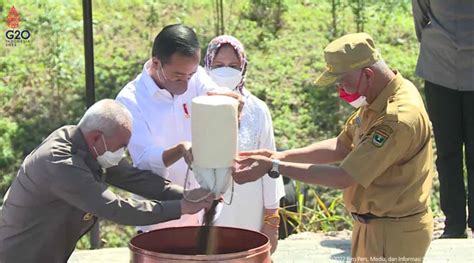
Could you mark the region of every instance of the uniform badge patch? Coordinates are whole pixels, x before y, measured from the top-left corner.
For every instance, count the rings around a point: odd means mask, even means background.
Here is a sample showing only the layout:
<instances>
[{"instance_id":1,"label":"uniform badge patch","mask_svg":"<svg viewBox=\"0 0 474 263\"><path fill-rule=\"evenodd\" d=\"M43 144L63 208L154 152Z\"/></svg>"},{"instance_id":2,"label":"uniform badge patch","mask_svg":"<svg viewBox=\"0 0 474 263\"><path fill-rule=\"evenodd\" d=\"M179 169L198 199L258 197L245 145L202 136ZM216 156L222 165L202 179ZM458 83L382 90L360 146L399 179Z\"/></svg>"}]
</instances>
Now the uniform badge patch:
<instances>
[{"instance_id":1,"label":"uniform badge patch","mask_svg":"<svg viewBox=\"0 0 474 263\"><path fill-rule=\"evenodd\" d=\"M372 139L372 143L377 147L382 147L388 137L382 134L377 131L375 131L373 136Z\"/></svg>"},{"instance_id":2,"label":"uniform badge patch","mask_svg":"<svg viewBox=\"0 0 474 263\"><path fill-rule=\"evenodd\" d=\"M382 147L393 131L389 126L385 125L381 125L377 127L373 134L372 139L372 144L377 147Z\"/></svg>"}]
</instances>

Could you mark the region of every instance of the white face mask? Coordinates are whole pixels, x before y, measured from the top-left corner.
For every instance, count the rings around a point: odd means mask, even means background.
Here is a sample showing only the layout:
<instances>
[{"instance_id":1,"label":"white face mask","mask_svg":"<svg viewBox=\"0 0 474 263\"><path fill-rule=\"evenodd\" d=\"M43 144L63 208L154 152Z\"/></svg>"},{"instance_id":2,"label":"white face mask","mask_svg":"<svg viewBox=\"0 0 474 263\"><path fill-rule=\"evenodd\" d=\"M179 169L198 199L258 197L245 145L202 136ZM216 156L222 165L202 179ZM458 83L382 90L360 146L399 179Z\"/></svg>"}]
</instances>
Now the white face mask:
<instances>
[{"instance_id":1,"label":"white face mask","mask_svg":"<svg viewBox=\"0 0 474 263\"><path fill-rule=\"evenodd\" d=\"M104 136L102 134L102 138L106 151L101 155L99 155L95 147L93 147L94 150L97 156L97 160L100 166L105 169L118 165L118 164L123 157L124 155L124 147L123 147L119 149L114 152L108 151L105 142Z\"/></svg>"},{"instance_id":2,"label":"white face mask","mask_svg":"<svg viewBox=\"0 0 474 263\"><path fill-rule=\"evenodd\" d=\"M242 78L242 74L239 70L229 67L223 67L219 68L213 69L209 71L209 74L212 79L218 86L222 87L226 87L233 91L236 89L237 85L241 82Z\"/></svg>"},{"instance_id":3,"label":"white face mask","mask_svg":"<svg viewBox=\"0 0 474 263\"><path fill-rule=\"evenodd\" d=\"M356 108L360 108L360 107L368 105L367 101L365 96L361 96L359 97L355 100L351 102L350 101L350 105Z\"/></svg>"}]
</instances>

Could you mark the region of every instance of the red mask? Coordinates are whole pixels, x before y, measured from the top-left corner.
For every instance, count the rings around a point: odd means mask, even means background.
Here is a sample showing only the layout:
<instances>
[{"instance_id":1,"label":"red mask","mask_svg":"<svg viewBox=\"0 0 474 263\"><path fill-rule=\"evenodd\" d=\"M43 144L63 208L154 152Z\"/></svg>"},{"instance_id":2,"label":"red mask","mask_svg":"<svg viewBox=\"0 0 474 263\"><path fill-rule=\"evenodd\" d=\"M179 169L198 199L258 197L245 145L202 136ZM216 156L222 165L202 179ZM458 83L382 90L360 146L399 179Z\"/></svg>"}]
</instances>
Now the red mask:
<instances>
[{"instance_id":1,"label":"red mask","mask_svg":"<svg viewBox=\"0 0 474 263\"><path fill-rule=\"evenodd\" d=\"M342 87L339 87L339 97L343 100L350 104L352 106L356 108L359 108L368 104L366 100L366 97L361 95L358 91L361 83L361 79L363 72L362 70L361 73L359 77L358 84L356 90L356 92L352 94L348 94Z\"/></svg>"}]
</instances>

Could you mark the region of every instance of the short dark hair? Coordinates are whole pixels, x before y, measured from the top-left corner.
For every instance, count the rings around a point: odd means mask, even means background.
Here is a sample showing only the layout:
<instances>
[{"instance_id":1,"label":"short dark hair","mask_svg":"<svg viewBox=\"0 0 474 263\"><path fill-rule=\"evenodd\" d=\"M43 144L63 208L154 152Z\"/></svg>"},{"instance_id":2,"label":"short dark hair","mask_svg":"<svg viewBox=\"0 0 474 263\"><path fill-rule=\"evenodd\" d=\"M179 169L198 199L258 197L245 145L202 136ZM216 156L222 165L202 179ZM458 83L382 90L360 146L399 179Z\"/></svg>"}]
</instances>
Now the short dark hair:
<instances>
[{"instance_id":1,"label":"short dark hair","mask_svg":"<svg viewBox=\"0 0 474 263\"><path fill-rule=\"evenodd\" d=\"M192 56L196 54L200 49L199 42L197 36L193 30L189 27L185 26L181 24L172 24L164 27L159 33L156 37L153 44L152 52L152 56L157 58L163 63L169 62L170 58L173 54L177 52L182 55L187 56Z\"/></svg>"}]
</instances>

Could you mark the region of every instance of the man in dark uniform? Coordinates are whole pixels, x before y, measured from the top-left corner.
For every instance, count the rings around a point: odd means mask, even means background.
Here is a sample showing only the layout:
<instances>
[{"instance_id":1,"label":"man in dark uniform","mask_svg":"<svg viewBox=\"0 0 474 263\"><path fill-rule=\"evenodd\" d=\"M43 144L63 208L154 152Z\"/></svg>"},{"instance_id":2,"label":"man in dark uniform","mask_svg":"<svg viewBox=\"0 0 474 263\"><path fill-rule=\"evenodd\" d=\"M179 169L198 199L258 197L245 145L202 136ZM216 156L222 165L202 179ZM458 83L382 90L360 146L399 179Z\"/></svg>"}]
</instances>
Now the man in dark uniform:
<instances>
[{"instance_id":1,"label":"man in dark uniform","mask_svg":"<svg viewBox=\"0 0 474 263\"><path fill-rule=\"evenodd\" d=\"M349 119L339 136L303 148L278 152L263 150L241 153L242 159L236 160L233 176L236 182L243 183L254 180L268 173L272 177L281 172L287 176L307 183L323 185L344 190L344 202L355 221L352 236L352 256L354 261L421 261L430 244L433 228L433 220L429 205L429 201L433 171L433 159L430 123L421 97L415 86L395 71L391 71L383 61L370 36L364 33L346 35L330 43L324 51L327 69L316 81L316 85L325 86L337 83L341 98L358 109ZM339 162L339 165L327 165Z\"/></svg>"},{"instance_id":2,"label":"man in dark uniform","mask_svg":"<svg viewBox=\"0 0 474 263\"><path fill-rule=\"evenodd\" d=\"M129 225L147 225L179 218L183 214L191 214L210 207L214 198L201 188L190 192L194 197L208 195L202 202L192 203L182 198L182 188L148 171L142 171L132 167L123 159L124 149L131 135L131 115L125 107L113 100L102 100L90 107L77 126L64 126L55 131L25 158L16 178L5 196L2 214L0 221L0 262L66 262L73 251L77 242L81 236L88 232L98 217ZM123 199L107 189L107 183L154 200L168 200L166 201L140 201L132 199Z\"/></svg>"},{"instance_id":3,"label":"man in dark uniform","mask_svg":"<svg viewBox=\"0 0 474 263\"><path fill-rule=\"evenodd\" d=\"M453 1L435 0L412 0L416 35L420 43L420 50L416 70L416 74L425 80L425 95L428 112L433 125L434 135L436 146L436 167L438 172L440 201L441 209L446 217L444 231L440 238L467 238L466 221L474 236L474 70L474 1L470 0ZM464 183L467 176L467 185Z\"/></svg>"}]
</instances>

